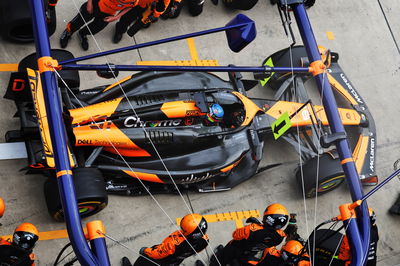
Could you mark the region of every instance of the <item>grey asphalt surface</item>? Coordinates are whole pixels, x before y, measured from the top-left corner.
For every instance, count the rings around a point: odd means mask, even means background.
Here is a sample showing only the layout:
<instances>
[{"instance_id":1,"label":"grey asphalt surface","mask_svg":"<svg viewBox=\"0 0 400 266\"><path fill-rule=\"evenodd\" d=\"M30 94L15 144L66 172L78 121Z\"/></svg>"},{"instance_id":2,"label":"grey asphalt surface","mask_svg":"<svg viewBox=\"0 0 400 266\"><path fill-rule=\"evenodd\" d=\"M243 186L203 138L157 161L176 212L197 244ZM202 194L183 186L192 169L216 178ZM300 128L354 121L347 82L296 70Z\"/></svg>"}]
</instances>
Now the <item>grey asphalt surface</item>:
<instances>
[{"instance_id":1,"label":"grey asphalt surface","mask_svg":"<svg viewBox=\"0 0 400 266\"><path fill-rule=\"evenodd\" d=\"M395 42L400 43L400 2L396 0L361 0L357 1L339 0L318 0L315 6L308 11L318 43L340 54L339 63L367 104L374 117L377 128L377 172L381 181L392 172L394 162L400 158L400 92L400 54ZM299 159L293 148L284 142L270 139L266 143L262 165L282 161L289 162L282 166L262 173L228 192L184 195L186 202L190 201L195 212L206 214L254 209L262 211L270 203L279 202L287 206L289 212L296 212L301 235L305 237L315 225L338 214L338 205L351 201L346 184L332 192L314 199L303 200L294 178L294 173ZM109 196L109 206L100 213L83 221L84 223L96 219L103 220L108 234L133 250L128 250L107 239L112 265L119 265L120 257L127 256L134 261L140 248L158 243L171 232L176 229L164 213L149 196L135 197ZM33 222L42 232L66 228L64 224L54 222L47 213L43 193L43 177L35 175L26 175L18 170L26 166L26 160L0 161L0 195L7 203L6 215L1 219L0 235L10 234L17 225L23 222ZM258 35L255 41L238 54L232 52L227 48L224 33L195 38L199 59L217 59L220 65L259 65L269 54L288 46L289 42L284 34L276 7L269 6L269 1L260 1L254 9L242 13L255 20ZM114 30L114 23L95 36L98 46L89 38L90 48L86 53L79 48L77 35L73 37L68 48L75 56L148 41L225 25L238 12L228 10L221 4L216 7L210 1L206 1L203 13L198 17L191 17L185 8L178 19L158 22L148 29L140 31L133 40L126 35L120 44L114 45L111 40ZM388 210L400 192L399 180L395 179L368 200L368 205L375 210L380 231L380 240L378 248L378 265L400 265L400 217L389 215ZM107 58L108 62L129 64L141 60L190 60L190 54L185 40L172 43L111 56ZM50 39L53 48L59 48L58 39L66 24L77 12L74 1L79 8L83 0L60 1L57 7L58 24L56 33ZM16 63L34 51L34 44L18 45L0 41L0 63ZM56 240L40 241L35 250L38 258L37 265L52 265L58 252L69 240ZM175 195L158 195L155 197L173 221L189 212L181 197ZM3 99L0 105L0 139L3 143L6 130L18 129L18 119L12 117L16 110L13 103ZM235 227L234 222L210 223L209 232L212 247L228 242ZM84 72L81 76L82 89L104 84L110 81L100 79L93 73ZM9 73L0 72L0 94L4 93L8 83ZM260 87L250 92L252 96L265 96L269 93ZM182 265L193 265L196 258L190 258ZM335 40L328 40L326 32L333 32ZM88 62L105 62L105 59L95 59ZM200 254L205 261L209 251ZM367 192L371 187L363 187Z\"/></svg>"}]
</instances>

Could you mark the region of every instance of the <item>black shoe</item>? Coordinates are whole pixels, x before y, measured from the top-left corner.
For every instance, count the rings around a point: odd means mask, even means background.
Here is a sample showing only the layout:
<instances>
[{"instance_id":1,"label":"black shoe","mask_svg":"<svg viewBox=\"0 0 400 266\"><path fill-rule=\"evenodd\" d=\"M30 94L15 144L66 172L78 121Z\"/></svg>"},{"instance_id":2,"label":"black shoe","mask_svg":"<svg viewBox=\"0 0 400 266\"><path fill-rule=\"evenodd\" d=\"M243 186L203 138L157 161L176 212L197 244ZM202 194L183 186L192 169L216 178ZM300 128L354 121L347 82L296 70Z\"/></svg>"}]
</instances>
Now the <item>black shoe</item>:
<instances>
[{"instance_id":1,"label":"black shoe","mask_svg":"<svg viewBox=\"0 0 400 266\"><path fill-rule=\"evenodd\" d=\"M205 266L203 262L199 260L198 259L195 263L195 266Z\"/></svg>"},{"instance_id":2,"label":"black shoe","mask_svg":"<svg viewBox=\"0 0 400 266\"><path fill-rule=\"evenodd\" d=\"M123 34L121 33L115 32L114 36L113 37L113 43L117 44L118 43L120 42L123 36Z\"/></svg>"},{"instance_id":3,"label":"black shoe","mask_svg":"<svg viewBox=\"0 0 400 266\"><path fill-rule=\"evenodd\" d=\"M88 35L84 35L80 33L78 34L81 46L83 50L87 51L89 47L87 36Z\"/></svg>"},{"instance_id":4,"label":"black shoe","mask_svg":"<svg viewBox=\"0 0 400 266\"><path fill-rule=\"evenodd\" d=\"M192 16L197 16L201 14L203 10L204 0L191 0L188 2L189 12Z\"/></svg>"},{"instance_id":5,"label":"black shoe","mask_svg":"<svg viewBox=\"0 0 400 266\"><path fill-rule=\"evenodd\" d=\"M121 265L124 266L132 266L131 262L130 261L127 257L123 257L121 260Z\"/></svg>"},{"instance_id":6,"label":"black shoe","mask_svg":"<svg viewBox=\"0 0 400 266\"><path fill-rule=\"evenodd\" d=\"M64 30L60 38L60 44L61 48L66 48L68 44L68 42L71 37L71 33L66 30Z\"/></svg>"}]
</instances>

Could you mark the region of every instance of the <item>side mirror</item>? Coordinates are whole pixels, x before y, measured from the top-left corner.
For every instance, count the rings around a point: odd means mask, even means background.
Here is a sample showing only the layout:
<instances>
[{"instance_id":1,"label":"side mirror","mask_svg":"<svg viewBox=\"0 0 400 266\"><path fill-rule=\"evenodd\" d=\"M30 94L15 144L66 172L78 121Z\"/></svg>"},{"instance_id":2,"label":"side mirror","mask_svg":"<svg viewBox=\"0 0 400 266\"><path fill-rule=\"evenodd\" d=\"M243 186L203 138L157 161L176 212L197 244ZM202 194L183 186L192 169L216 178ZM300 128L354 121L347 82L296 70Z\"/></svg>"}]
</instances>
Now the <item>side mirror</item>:
<instances>
[{"instance_id":1,"label":"side mirror","mask_svg":"<svg viewBox=\"0 0 400 266\"><path fill-rule=\"evenodd\" d=\"M230 49L234 52L239 52L256 38L256 31L255 22L246 16L242 14L238 14L236 17L226 24L226 26L231 26L238 25L238 27L232 28L226 30L226 34L228 42Z\"/></svg>"},{"instance_id":2,"label":"side mirror","mask_svg":"<svg viewBox=\"0 0 400 266\"><path fill-rule=\"evenodd\" d=\"M96 70L97 75L102 78L109 79L111 79L118 76L119 72L119 71L114 69L115 67L115 65L113 64L109 64L109 68L106 70Z\"/></svg>"}]
</instances>

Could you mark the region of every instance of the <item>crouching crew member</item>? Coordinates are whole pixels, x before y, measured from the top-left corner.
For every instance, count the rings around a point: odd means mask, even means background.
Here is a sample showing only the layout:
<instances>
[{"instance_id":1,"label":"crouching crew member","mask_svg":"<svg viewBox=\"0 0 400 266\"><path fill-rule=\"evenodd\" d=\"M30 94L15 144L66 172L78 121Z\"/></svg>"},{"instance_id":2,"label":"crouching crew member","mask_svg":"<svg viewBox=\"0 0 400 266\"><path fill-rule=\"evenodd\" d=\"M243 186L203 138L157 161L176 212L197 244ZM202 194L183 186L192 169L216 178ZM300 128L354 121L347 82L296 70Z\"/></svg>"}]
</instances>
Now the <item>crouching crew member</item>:
<instances>
[{"instance_id":1,"label":"crouching crew member","mask_svg":"<svg viewBox=\"0 0 400 266\"><path fill-rule=\"evenodd\" d=\"M14 232L12 241L10 242L6 240L0 240L0 265L34 265L35 257L33 253L33 249L38 239L38 230L33 224L29 223L23 223L16 228Z\"/></svg>"},{"instance_id":2,"label":"crouching crew member","mask_svg":"<svg viewBox=\"0 0 400 266\"><path fill-rule=\"evenodd\" d=\"M370 208L369 207L370 222L371 226L370 233L370 246L367 259L367 266L374 266L376 265L377 257L377 246L379 239L378 229L376 223L376 216L374 211ZM343 264L344 265L350 265L351 261L351 252L349 243L346 235L344 235L343 238L342 242L340 246L338 258ZM339 262L337 262L338 266Z\"/></svg>"},{"instance_id":3,"label":"crouching crew member","mask_svg":"<svg viewBox=\"0 0 400 266\"><path fill-rule=\"evenodd\" d=\"M118 20L125 14L138 4L139 0L89 0L82 5L79 12L68 24L60 39L60 44L62 48L66 47L73 33L79 30L78 34L80 39L80 43L83 50L88 50L89 45L88 42L87 35L92 34L94 35L104 29L108 23ZM85 24L87 22L87 27Z\"/></svg>"},{"instance_id":4,"label":"crouching crew member","mask_svg":"<svg viewBox=\"0 0 400 266\"><path fill-rule=\"evenodd\" d=\"M284 266L288 265L299 266L311 266L309 256L306 252L304 245L300 242L296 240L290 240L284 244L281 250L277 250L276 247L267 248L264 252L263 257L257 265L266 266Z\"/></svg>"},{"instance_id":5,"label":"crouching crew member","mask_svg":"<svg viewBox=\"0 0 400 266\"><path fill-rule=\"evenodd\" d=\"M262 223L258 222L255 218L248 220L250 224L244 227L235 230L232 235L233 239L224 248L217 252L216 257L214 255L209 262L211 266L232 264L233 263L238 263L241 265L256 265L261 259L265 249L279 245L283 241L286 236L291 234L297 230L297 226L291 224L284 230L281 229L287 224L289 216L287 209L283 205L275 203L267 207L264 213Z\"/></svg>"},{"instance_id":6,"label":"crouching crew member","mask_svg":"<svg viewBox=\"0 0 400 266\"><path fill-rule=\"evenodd\" d=\"M180 265L183 261L185 259L195 254L200 252L208 246L208 237L206 233L208 225L204 217L198 214L189 214L184 216L180 224L181 230L176 231L171 234L160 244L149 248L145 247L140 250L141 257L138 258L134 264L135 266L156 265L154 264L165 265ZM128 259L125 256L122 260L122 266L129 266L131 265Z\"/></svg>"}]
</instances>

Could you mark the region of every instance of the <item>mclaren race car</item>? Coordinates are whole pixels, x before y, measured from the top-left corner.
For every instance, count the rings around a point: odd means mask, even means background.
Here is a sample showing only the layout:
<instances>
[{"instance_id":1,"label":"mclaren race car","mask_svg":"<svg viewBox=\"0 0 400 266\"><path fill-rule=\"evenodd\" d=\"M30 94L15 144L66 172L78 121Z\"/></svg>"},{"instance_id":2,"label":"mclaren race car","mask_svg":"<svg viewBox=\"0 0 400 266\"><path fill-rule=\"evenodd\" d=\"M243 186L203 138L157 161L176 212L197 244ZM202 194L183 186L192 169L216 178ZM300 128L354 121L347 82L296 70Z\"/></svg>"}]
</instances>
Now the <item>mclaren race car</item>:
<instances>
[{"instance_id":1,"label":"mclaren race car","mask_svg":"<svg viewBox=\"0 0 400 266\"><path fill-rule=\"evenodd\" d=\"M73 167L75 187L81 214L86 217L103 209L107 203L107 193L127 195L139 195L147 193L177 193L177 188L206 192L228 190L269 167L259 167L263 153L264 141L270 136L280 136L298 149L303 159L302 171L298 170L296 176L300 183L303 175L306 196L310 197L334 189L344 181L344 174L335 151L331 147L336 140L346 136L330 134L326 115L322 106L313 103L304 87L304 82L313 77L309 74L275 73L257 77L268 89L276 91L274 99L249 98L246 92L257 85L259 81L242 79L241 73L228 72L229 82L213 74L198 72L140 72L127 77L113 84L80 91L78 71L61 70L58 82L63 101L64 121L68 135L70 160ZM63 219L54 170L55 166L41 86L36 64L34 53L22 60L19 65L19 71L11 75L6 97L15 101L22 129L7 132L6 140L10 142L23 140L26 145L29 164L25 169L30 173L42 173L49 177L44 185L46 200L50 214L59 221ZM338 55L324 50L324 62L329 66L327 80L336 91L338 100L344 107L337 109L349 135L353 136L354 151L353 156L362 181L373 184L377 182L375 171L375 149L376 143L374 122L363 100L337 63ZM263 64L271 66L290 66L289 49L284 49L267 58ZM305 47L297 46L292 49L294 63L302 66L307 65ZM53 50L53 59L66 60L74 57L69 52L62 50ZM318 161L320 165L318 185L315 176Z\"/></svg>"}]
</instances>

